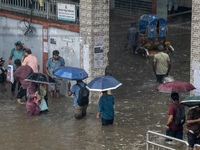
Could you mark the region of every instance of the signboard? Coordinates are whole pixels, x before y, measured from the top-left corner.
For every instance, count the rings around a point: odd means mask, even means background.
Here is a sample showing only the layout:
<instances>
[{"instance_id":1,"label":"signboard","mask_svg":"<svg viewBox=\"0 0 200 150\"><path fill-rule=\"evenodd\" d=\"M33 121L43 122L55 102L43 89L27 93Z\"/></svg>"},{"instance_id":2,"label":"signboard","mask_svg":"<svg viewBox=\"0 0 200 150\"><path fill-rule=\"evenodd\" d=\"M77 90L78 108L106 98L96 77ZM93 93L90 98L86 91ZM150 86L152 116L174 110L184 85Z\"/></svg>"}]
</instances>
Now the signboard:
<instances>
[{"instance_id":1,"label":"signboard","mask_svg":"<svg viewBox=\"0 0 200 150\"><path fill-rule=\"evenodd\" d=\"M70 4L66 4L58 3L58 19L61 20L71 21L75 21L76 17L75 16L76 12L75 14L75 5Z\"/></svg>"},{"instance_id":2,"label":"signboard","mask_svg":"<svg viewBox=\"0 0 200 150\"><path fill-rule=\"evenodd\" d=\"M103 46L95 46L94 49L94 68L102 68L104 64L103 63L103 55L104 49L103 51Z\"/></svg>"}]
</instances>

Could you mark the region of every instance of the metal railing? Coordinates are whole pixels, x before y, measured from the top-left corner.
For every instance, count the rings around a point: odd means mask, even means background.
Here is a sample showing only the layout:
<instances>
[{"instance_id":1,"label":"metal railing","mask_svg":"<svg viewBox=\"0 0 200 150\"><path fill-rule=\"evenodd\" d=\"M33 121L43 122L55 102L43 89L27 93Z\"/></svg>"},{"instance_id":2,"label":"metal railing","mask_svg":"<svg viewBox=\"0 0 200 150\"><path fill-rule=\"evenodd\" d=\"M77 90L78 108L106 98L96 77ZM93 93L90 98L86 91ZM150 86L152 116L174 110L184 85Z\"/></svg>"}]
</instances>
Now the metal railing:
<instances>
[{"instance_id":1,"label":"metal railing","mask_svg":"<svg viewBox=\"0 0 200 150\"><path fill-rule=\"evenodd\" d=\"M194 150L197 150L197 148L200 148L200 145L196 144L194 146Z\"/></svg>"},{"instance_id":2,"label":"metal railing","mask_svg":"<svg viewBox=\"0 0 200 150\"><path fill-rule=\"evenodd\" d=\"M74 4L75 6L76 15L76 19L75 23L79 23L79 3L70 1L71 0L50 0L52 1L47 0L43 0L43 2L44 6L42 7L41 8L40 4L38 0L0 0L0 9L6 10L19 13L24 13L29 15L31 14L30 12L32 8L32 15L35 16L41 17L49 19L57 20L57 3L58 3Z\"/></svg>"},{"instance_id":3,"label":"metal railing","mask_svg":"<svg viewBox=\"0 0 200 150\"><path fill-rule=\"evenodd\" d=\"M151 0L146 1L130 0L116 0L113 2L111 2L111 15L119 16L127 18L134 18L138 16L138 15L145 14L151 14L152 4Z\"/></svg>"},{"instance_id":4,"label":"metal railing","mask_svg":"<svg viewBox=\"0 0 200 150\"><path fill-rule=\"evenodd\" d=\"M182 140L168 136L166 136L166 135L155 132L149 130L148 129L147 134L146 141L147 139L146 144L146 150L150 150L149 147L150 143L152 146L152 150L156 149L155 148L155 145L158 149L159 150L161 148L167 149L170 150L176 150L176 149L169 147L159 144L158 144L154 142L150 141L149 134L151 134L155 135L169 139L182 143L186 145L186 150L189 150L189 145L187 141Z\"/></svg>"}]
</instances>

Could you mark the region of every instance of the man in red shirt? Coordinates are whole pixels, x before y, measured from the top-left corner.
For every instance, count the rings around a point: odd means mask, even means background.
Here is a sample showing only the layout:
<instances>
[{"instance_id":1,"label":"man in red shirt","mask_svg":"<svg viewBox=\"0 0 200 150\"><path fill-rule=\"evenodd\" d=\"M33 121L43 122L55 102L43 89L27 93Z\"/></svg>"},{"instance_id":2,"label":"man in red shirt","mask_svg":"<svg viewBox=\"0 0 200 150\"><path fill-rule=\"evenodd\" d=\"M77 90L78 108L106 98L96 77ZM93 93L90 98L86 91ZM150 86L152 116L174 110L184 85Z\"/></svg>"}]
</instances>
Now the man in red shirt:
<instances>
[{"instance_id":1,"label":"man in red shirt","mask_svg":"<svg viewBox=\"0 0 200 150\"><path fill-rule=\"evenodd\" d=\"M172 103L169 107L169 112L168 114L169 116L166 127L166 135L169 136L180 139L182 139L183 135L183 125L177 126L175 123L177 110L178 108L179 107L175 105L179 105L179 94L177 93L172 93L171 95L171 99L173 103L173 105ZM166 141L171 141L170 139L166 139ZM182 105L181 106L184 110L184 106Z\"/></svg>"}]
</instances>

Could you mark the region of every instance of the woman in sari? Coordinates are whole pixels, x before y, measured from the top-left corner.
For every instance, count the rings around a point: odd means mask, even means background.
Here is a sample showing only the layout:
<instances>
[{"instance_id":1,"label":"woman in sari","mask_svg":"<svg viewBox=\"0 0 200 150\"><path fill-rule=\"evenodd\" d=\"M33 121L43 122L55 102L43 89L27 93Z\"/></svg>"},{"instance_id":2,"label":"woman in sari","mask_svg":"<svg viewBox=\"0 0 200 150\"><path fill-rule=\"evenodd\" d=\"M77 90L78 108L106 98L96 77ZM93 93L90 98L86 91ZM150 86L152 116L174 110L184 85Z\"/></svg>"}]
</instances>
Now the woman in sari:
<instances>
[{"instance_id":1,"label":"woman in sari","mask_svg":"<svg viewBox=\"0 0 200 150\"><path fill-rule=\"evenodd\" d=\"M27 100L28 98L26 105L27 111L29 115L38 115L40 114L40 110L39 106L41 101L41 96L39 94L39 86L37 86L37 83L33 82L31 82L27 89Z\"/></svg>"}]
</instances>

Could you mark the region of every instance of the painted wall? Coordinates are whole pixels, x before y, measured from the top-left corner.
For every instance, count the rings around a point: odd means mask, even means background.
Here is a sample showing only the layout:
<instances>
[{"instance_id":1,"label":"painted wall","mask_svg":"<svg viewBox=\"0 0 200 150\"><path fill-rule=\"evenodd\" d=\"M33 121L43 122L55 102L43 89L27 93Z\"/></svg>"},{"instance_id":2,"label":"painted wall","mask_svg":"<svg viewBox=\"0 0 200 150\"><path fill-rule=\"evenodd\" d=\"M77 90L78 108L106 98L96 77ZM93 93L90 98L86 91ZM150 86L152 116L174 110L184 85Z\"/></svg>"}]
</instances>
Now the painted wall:
<instances>
[{"instance_id":1,"label":"painted wall","mask_svg":"<svg viewBox=\"0 0 200 150\"><path fill-rule=\"evenodd\" d=\"M17 27L22 26L19 24L19 20L9 18L0 16L0 57L1 57L2 55L6 62L5 63L6 67L8 65L8 61L10 54L11 50L15 47L14 43L19 40L23 43L25 43L26 46L32 50L33 55L35 55L38 59L40 66L40 71L41 73L43 68L42 65L43 60L42 49L42 25L32 23L31 25L36 29L35 35L31 37L25 36L23 34L24 32L18 29L20 28Z\"/></svg>"},{"instance_id":2,"label":"painted wall","mask_svg":"<svg viewBox=\"0 0 200 150\"><path fill-rule=\"evenodd\" d=\"M57 28L53 27L49 27L48 30L48 48L49 46L48 56L49 58L53 56L52 55L53 50L57 50L60 52L60 56L64 58L65 62L65 66L81 67L80 66L80 50L79 41L80 37L79 33ZM68 96L67 95L67 85L69 81L70 80L63 79L63 81L61 87L61 94ZM77 82L71 81L72 86Z\"/></svg>"}]
</instances>

